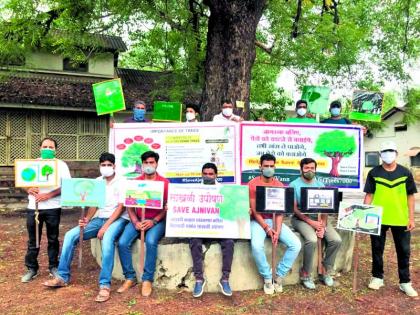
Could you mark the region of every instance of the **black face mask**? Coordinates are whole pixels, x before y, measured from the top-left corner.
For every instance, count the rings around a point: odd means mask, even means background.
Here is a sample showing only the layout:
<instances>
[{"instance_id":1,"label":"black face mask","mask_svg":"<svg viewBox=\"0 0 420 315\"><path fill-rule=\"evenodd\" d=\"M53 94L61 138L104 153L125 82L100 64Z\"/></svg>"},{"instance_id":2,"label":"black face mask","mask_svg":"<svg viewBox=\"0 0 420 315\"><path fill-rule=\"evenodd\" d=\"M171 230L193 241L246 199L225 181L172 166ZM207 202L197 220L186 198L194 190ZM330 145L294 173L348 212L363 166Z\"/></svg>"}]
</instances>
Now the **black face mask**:
<instances>
[{"instance_id":1,"label":"black face mask","mask_svg":"<svg viewBox=\"0 0 420 315\"><path fill-rule=\"evenodd\" d=\"M216 181L216 179L211 177L205 176L203 176L202 179L203 180L203 184L208 185L214 185Z\"/></svg>"}]
</instances>

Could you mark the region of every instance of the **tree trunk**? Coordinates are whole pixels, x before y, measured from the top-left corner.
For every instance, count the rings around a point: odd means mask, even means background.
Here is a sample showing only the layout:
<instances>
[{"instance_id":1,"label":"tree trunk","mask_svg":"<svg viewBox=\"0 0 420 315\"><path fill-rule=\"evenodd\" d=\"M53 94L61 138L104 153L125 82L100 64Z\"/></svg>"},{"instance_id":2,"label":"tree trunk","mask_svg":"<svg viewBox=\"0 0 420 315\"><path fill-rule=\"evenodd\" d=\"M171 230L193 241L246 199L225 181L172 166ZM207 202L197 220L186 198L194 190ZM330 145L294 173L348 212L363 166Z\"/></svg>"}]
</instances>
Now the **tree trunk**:
<instances>
[{"instance_id":1,"label":"tree trunk","mask_svg":"<svg viewBox=\"0 0 420 315\"><path fill-rule=\"evenodd\" d=\"M142 164L140 162L136 162L135 165L135 171L133 172L141 174L142 172Z\"/></svg>"},{"instance_id":2,"label":"tree trunk","mask_svg":"<svg viewBox=\"0 0 420 315\"><path fill-rule=\"evenodd\" d=\"M330 175L334 177L338 177L340 176L338 170L338 166L341 159L340 157L331 157L332 163L332 169L331 167Z\"/></svg>"},{"instance_id":3,"label":"tree trunk","mask_svg":"<svg viewBox=\"0 0 420 315\"><path fill-rule=\"evenodd\" d=\"M246 115L249 111L249 105L251 70L256 55L255 48L256 29L266 4L266 0L207 0L203 2L210 7L210 15L208 23L207 46L207 51L205 65L205 79L204 88L202 96L202 120L206 121L211 120L214 115L220 112L223 99L229 99L233 102L238 101L245 101Z\"/></svg>"}]
</instances>

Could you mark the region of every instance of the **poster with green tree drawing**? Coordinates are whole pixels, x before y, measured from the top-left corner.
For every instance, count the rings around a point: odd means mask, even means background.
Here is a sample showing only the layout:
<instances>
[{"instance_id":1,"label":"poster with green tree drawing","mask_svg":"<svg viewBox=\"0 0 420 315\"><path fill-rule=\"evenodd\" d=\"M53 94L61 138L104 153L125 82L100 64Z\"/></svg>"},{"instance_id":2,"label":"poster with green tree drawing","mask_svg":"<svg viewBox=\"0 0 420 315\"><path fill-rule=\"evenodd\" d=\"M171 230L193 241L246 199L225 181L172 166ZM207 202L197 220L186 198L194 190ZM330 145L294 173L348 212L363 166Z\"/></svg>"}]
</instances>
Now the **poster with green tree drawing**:
<instances>
[{"instance_id":1,"label":"poster with green tree drawing","mask_svg":"<svg viewBox=\"0 0 420 315\"><path fill-rule=\"evenodd\" d=\"M308 101L308 109L310 113L317 114L323 114L328 112L329 101L330 89L329 87L319 86L304 86L302 93L301 99Z\"/></svg>"},{"instance_id":2,"label":"poster with green tree drawing","mask_svg":"<svg viewBox=\"0 0 420 315\"><path fill-rule=\"evenodd\" d=\"M349 116L350 119L358 120L379 122L381 121L381 117L384 95L383 93L367 91L359 90L353 92L352 110Z\"/></svg>"},{"instance_id":3,"label":"poster with green tree drawing","mask_svg":"<svg viewBox=\"0 0 420 315\"><path fill-rule=\"evenodd\" d=\"M114 79L92 84L93 92L96 105L97 114L99 115L110 114L118 111L125 110L125 104L122 86L121 83L121 79Z\"/></svg>"},{"instance_id":4,"label":"poster with green tree drawing","mask_svg":"<svg viewBox=\"0 0 420 315\"><path fill-rule=\"evenodd\" d=\"M15 187L55 187L58 185L57 160L53 159L16 159L15 162Z\"/></svg>"},{"instance_id":5,"label":"poster with green tree drawing","mask_svg":"<svg viewBox=\"0 0 420 315\"><path fill-rule=\"evenodd\" d=\"M106 191L105 180L101 179L75 178L69 179L63 179L62 183L61 196L61 205L65 206L94 207L103 208L105 205L105 201L106 197L105 192Z\"/></svg>"}]
</instances>

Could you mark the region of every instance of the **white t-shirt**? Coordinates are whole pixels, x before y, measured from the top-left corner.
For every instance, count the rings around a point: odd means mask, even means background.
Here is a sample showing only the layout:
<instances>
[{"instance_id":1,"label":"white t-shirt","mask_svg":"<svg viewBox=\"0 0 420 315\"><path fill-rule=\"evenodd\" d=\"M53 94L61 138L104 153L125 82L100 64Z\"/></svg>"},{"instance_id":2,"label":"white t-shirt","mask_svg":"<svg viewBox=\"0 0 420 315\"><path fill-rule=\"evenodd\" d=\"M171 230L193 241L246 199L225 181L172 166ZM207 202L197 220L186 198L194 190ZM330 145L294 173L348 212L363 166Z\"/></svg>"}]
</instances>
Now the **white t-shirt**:
<instances>
[{"instance_id":1,"label":"white t-shirt","mask_svg":"<svg viewBox=\"0 0 420 315\"><path fill-rule=\"evenodd\" d=\"M240 118L240 116L233 114L229 117L230 118L225 117L221 112L213 117L213 121L230 121L239 122Z\"/></svg>"},{"instance_id":2,"label":"white t-shirt","mask_svg":"<svg viewBox=\"0 0 420 315\"><path fill-rule=\"evenodd\" d=\"M39 193L48 193L61 187L61 179L71 178L71 174L67 165L64 161L57 159L57 169L58 167L57 174L59 181L58 186L54 187L39 187ZM54 197L44 201L38 202L38 209L41 210L61 208L61 194ZM28 209L35 210L35 197L31 195L28 195L28 199L29 201L28 205Z\"/></svg>"},{"instance_id":3,"label":"white t-shirt","mask_svg":"<svg viewBox=\"0 0 420 315\"><path fill-rule=\"evenodd\" d=\"M116 176L109 182L108 182L101 176L96 179L103 179L106 181L105 196L106 194L105 207L103 208L98 208L97 214L98 218L109 218L117 208L119 203L124 203L124 189L123 178ZM121 216L125 219L129 220L128 214L126 210Z\"/></svg>"}]
</instances>

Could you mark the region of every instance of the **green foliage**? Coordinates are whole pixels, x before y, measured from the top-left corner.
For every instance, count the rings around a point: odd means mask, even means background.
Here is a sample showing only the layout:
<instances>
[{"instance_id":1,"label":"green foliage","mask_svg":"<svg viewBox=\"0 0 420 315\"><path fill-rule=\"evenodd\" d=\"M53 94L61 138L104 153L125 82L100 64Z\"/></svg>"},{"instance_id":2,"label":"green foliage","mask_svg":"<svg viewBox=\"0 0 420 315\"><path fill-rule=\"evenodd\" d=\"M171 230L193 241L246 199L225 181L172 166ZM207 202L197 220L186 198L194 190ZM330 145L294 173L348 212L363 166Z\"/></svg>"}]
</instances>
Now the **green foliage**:
<instances>
[{"instance_id":1,"label":"green foliage","mask_svg":"<svg viewBox=\"0 0 420 315\"><path fill-rule=\"evenodd\" d=\"M134 166L137 164L141 165L141 156L142 154L151 149L146 144L140 143L132 143L124 152L121 160L122 162L122 166L125 167L129 167Z\"/></svg>"},{"instance_id":2,"label":"green foliage","mask_svg":"<svg viewBox=\"0 0 420 315\"><path fill-rule=\"evenodd\" d=\"M345 132L341 130L336 130L328 132L322 133L316 141L314 152L322 156L331 157L335 157L339 156L344 157L348 157L355 153L356 149L356 144L355 140L353 136L347 136Z\"/></svg>"},{"instance_id":3,"label":"green foliage","mask_svg":"<svg viewBox=\"0 0 420 315\"><path fill-rule=\"evenodd\" d=\"M93 182L86 180L81 180L77 182L76 182L73 187L74 191L74 194L78 196L81 196L82 200L84 200L86 196L90 194L95 188L95 184Z\"/></svg>"},{"instance_id":4,"label":"green foliage","mask_svg":"<svg viewBox=\"0 0 420 315\"><path fill-rule=\"evenodd\" d=\"M44 165L41 170L41 173L44 177L45 175L48 181L48 179L49 175L53 174L54 170L50 165Z\"/></svg>"},{"instance_id":5,"label":"green foliage","mask_svg":"<svg viewBox=\"0 0 420 315\"><path fill-rule=\"evenodd\" d=\"M420 89L411 89L407 91L406 99L406 103L404 108L404 112L403 123L410 125L420 121Z\"/></svg>"}]
</instances>

